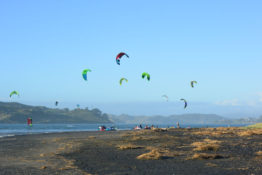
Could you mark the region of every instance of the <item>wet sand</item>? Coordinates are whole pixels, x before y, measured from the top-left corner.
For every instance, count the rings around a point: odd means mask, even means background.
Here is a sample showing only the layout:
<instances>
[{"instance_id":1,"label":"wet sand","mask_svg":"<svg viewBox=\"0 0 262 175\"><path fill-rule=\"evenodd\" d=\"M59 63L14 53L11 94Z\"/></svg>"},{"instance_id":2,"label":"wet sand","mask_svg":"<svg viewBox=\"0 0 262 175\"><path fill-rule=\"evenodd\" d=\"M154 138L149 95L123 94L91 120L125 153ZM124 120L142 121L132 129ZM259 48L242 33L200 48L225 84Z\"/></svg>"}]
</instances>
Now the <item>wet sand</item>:
<instances>
[{"instance_id":1,"label":"wet sand","mask_svg":"<svg viewBox=\"0 0 262 175\"><path fill-rule=\"evenodd\" d=\"M258 175L262 174L262 129L245 130L238 128L207 128L203 129L175 129L161 130L125 131L91 132L80 132L64 133L42 134L10 137L0 138L0 174L17 175L26 174L34 174L38 175L45 174L97 174L101 175L108 174L120 175L125 174L188 174L192 175L201 174L251 174Z\"/></svg>"}]
</instances>

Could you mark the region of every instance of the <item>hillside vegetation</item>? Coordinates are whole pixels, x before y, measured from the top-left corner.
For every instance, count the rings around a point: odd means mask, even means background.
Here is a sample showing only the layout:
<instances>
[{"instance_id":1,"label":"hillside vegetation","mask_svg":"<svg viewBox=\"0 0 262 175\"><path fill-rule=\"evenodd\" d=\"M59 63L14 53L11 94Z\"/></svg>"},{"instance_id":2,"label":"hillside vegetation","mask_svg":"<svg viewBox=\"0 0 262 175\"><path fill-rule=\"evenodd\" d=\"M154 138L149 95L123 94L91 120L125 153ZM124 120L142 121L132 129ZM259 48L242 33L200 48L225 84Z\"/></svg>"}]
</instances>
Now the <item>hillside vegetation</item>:
<instances>
[{"instance_id":1,"label":"hillside vegetation","mask_svg":"<svg viewBox=\"0 0 262 175\"><path fill-rule=\"evenodd\" d=\"M66 108L64 109L56 109L38 106L33 106L25 105L18 103L6 103L0 102L0 123L25 123L28 117L32 118L34 123L110 123L110 119L109 121L107 114L103 114L99 109L95 109L89 110L88 108L84 109L78 109L70 110Z\"/></svg>"}]
</instances>

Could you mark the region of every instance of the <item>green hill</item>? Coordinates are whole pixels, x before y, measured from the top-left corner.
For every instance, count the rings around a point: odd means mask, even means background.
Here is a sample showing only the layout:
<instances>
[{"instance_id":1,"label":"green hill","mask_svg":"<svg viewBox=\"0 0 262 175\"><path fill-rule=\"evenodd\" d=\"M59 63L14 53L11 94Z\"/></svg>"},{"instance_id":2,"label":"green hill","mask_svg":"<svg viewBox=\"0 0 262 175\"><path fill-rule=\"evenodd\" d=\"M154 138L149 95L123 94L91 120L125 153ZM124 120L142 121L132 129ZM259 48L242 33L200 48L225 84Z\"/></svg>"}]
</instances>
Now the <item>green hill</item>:
<instances>
[{"instance_id":1,"label":"green hill","mask_svg":"<svg viewBox=\"0 0 262 175\"><path fill-rule=\"evenodd\" d=\"M28 117L30 117L33 119L33 123L111 123L111 122L108 118L107 114L103 114L99 109L94 109L90 110L86 108L87 109L78 109L70 110L66 108L64 109L56 109L39 106L31 106L18 103L8 103L0 102L0 123L25 123Z\"/></svg>"},{"instance_id":2,"label":"green hill","mask_svg":"<svg viewBox=\"0 0 262 175\"><path fill-rule=\"evenodd\" d=\"M247 126L246 128L262 128L262 123L258 123L256 124Z\"/></svg>"}]
</instances>

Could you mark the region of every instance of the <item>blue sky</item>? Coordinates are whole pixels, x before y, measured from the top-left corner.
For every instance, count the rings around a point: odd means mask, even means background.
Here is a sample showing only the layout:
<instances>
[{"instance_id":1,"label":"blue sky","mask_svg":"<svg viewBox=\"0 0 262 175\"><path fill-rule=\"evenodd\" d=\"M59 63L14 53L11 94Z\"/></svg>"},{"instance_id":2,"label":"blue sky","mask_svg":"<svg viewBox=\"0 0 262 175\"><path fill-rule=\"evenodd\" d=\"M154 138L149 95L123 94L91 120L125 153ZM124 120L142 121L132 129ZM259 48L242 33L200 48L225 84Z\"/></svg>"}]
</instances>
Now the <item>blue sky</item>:
<instances>
[{"instance_id":1,"label":"blue sky","mask_svg":"<svg viewBox=\"0 0 262 175\"><path fill-rule=\"evenodd\" d=\"M60 107L74 107L78 102L83 107L100 107L104 112L117 113L146 114L164 114L193 112L206 113L202 106L214 106L207 112L221 114L222 110L229 109L227 115L234 113L245 113L233 107L248 108L250 116L262 114L259 110L262 106L262 81L260 81L262 60L262 33L262 2L258 0L230 0L210 1L206 0L162 1L114 0L110 1L102 0L93 1L85 0L72 1L66 0L13 1L0 1L0 82L1 86L0 101L16 101L28 104L53 106L55 100L61 101ZM185 98L192 104L187 111L177 109L180 98ZM129 53L130 59L123 58L119 67L115 62L115 56L122 51ZM88 76L88 82L83 81L81 73L86 67L93 70ZM9 99L8 94L13 90L20 91L20 98ZM149 72L152 78L150 82L141 79L141 72ZM118 83L121 77L126 77L130 81L120 87ZM190 80L197 80L198 84L195 89L190 88ZM164 93L170 97L170 103L165 103L161 97ZM160 111L156 112L151 109L158 107Z\"/></svg>"}]
</instances>

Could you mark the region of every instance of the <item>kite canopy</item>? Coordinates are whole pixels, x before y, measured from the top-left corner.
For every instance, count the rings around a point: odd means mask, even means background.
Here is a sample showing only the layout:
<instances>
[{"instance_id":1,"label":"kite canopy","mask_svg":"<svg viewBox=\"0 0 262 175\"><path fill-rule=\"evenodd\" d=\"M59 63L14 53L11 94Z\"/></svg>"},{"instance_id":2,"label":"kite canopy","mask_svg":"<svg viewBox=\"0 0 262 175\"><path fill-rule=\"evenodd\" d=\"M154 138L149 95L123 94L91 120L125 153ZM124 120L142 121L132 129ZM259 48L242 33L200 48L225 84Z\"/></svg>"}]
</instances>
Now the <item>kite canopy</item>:
<instances>
[{"instance_id":1,"label":"kite canopy","mask_svg":"<svg viewBox=\"0 0 262 175\"><path fill-rule=\"evenodd\" d=\"M183 99L179 99L183 101L184 101L185 105L184 106L184 110L187 106L187 101L186 100L182 98Z\"/></svg>"},{"instance_id":2,"label":"kite canopy","mask_svg":"<svg viewBox=\"0 0 262 175\"><path fill-rule=\"evenodd\" d=\"M125 80L127 82L129 81L125 78L121 78L119 82L121 86L123 84L121 83Z\"/></svg>"},{"instance_id":3,"label":"kite canopy","mask_svg":"<svg viewBox=\"0 0 262 175\"><path fill-rule=\"evenodd\" d=\"M16 91L12 91L9 96L10 96L10 98L14 95L20 96L18 95L20 94Z\"/></svg>"},{"instance_id":4,"label":"kite canopy","mask_svg":"<svg viewBox=\"0 0 262 175\"><path fill-rule=\"evenodd\" d=\"M84 71L83 69L82 76L85 81L87 81L87 73L92 71L89 69L85 69Z\"/></svg>"},{"instance_id":5,"label":"kite canopy","mask_svg":"<svg viewBox=\"0 0 262 175\"><path fill-rule=\"evenodd\" d=\"M120 59L125 55L128 59L129 57L126 53L122 52L121 52L116 56L116 62L119 66L120 64Z\"/></svg>"},{"instance_id":6,"label":"kite canopy","mask_svg":"<svg viewBox=\"0 0 262 175\"><path fill-rule=\"evenodd\" d=\"M194 88L194 84L197 84L197 81L191 81L191 87Z\"/></svg>"},{"instance_id":7,"label":"kite canopy","mask_svg":"<svg viewBox=\"0 0 262 175\"><path fill-rule=\"evenodd\" d=\"M149 74L145 72L143 73L142 74L142 75L143 80L146 76L147 78L147 80L150 81L150 74Z\"/></svg>"},{"instance_id":8,"label":"kite canopy","mask_svg":"<svg viewBox=\"0 0 262 175\"><path fill-rule=\"evenodd\" d=\"M170 100L169 99L167 95L162 95L163 98L166 98L166 101Z\"/></svg>"}]
</instances>

